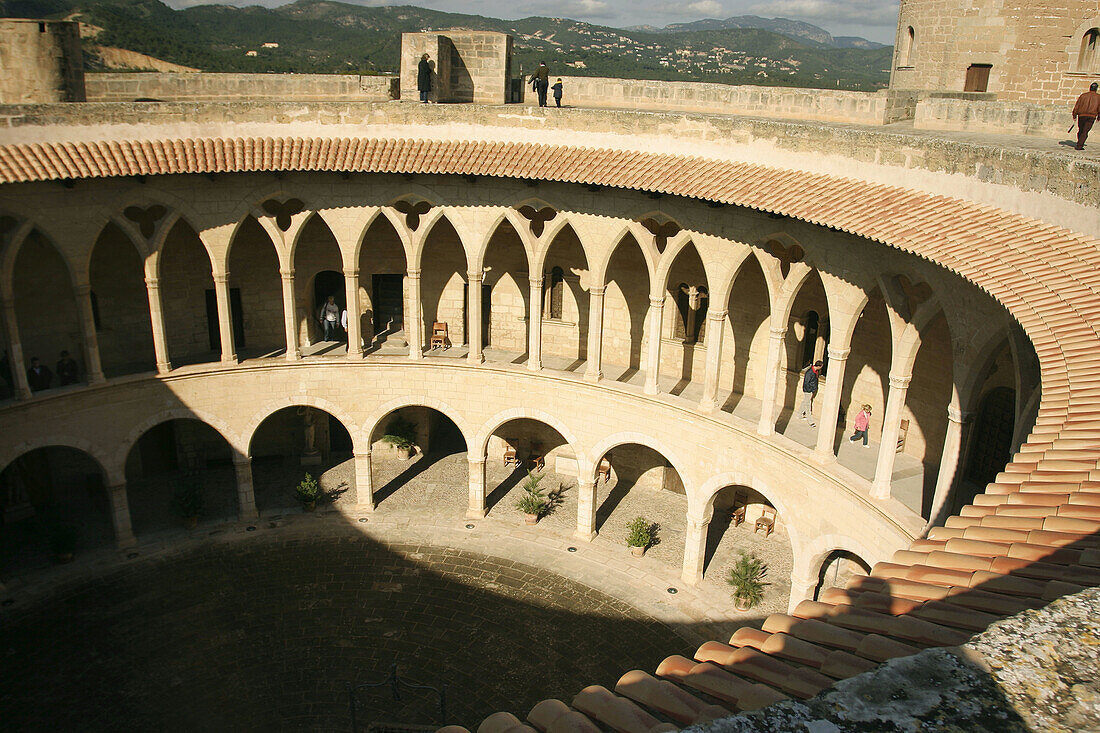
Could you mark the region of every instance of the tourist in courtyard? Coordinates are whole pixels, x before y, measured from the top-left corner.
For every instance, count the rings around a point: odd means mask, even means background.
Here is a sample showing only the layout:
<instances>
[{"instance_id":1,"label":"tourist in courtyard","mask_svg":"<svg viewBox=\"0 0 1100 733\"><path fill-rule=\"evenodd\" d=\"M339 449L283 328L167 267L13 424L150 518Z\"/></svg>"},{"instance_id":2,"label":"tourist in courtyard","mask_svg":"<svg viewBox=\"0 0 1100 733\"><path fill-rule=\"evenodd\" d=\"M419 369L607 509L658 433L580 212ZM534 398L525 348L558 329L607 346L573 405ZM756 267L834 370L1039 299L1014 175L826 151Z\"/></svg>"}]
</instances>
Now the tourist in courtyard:
<instances>
[{"instance_id":1,"label":"tourist in courtyard","mask_svg":"<svg viewBox=\"0 0 1100 733\"><path fill-rule=\"evenodd\" d=\"M802 383L802 399L799 411L802 419L808 419L811 427L816 427L812 414L812 402L818 390L820 373L823 366L823 361L817 361L804 372Z\"/></svg>"},{"instance_id":2,"label":"tourist in courtyard","mask_svg":"<svg viewBox=\"0 0 1100 733\"><path fill-rule=\"evenodd\" d=\"M547 93L549 86L549 72L548 68L544 62L540 61L539 65L535 72L531 76L531 80L533 88L537 93L539 106L543 107L547 106Z\"/></svg>"},{"instance_id":3,"label":"tourist in courtyard","mask_svg":"<svg viewBox=\"0 0 1100 733\"><path fill-rule=\"evenodd\" d=\"M561 78L557 78L556 83L551 88L553 91L553 95L556 107L560 108L563 95L563 83Z\"/></svg>"},{"instance_id":4,"label":"tourist in courtyard","mask_svg":"<svg viewBox=\"0 0 1100 733\"><path fill-rule=\"evenodd\" d=\"M849 441L854 442L862 438L864 448L869 447L867 435L872 408L870 404L863 404L860 411L856 416L854 422L854 432Z\"/></svg>"},{"instance_id":5,"label":"tourist in courtyard","mask_svg":"<svg viewBox=\"0 0 1100 733\"><path fill-rule=\"evenodd\" d=\"M1083 150L1088 135L1100 112L1100 93L1097 92L1098 82L1092 82L1088 91L1080 95L1075 104L1072 111L1073 117L1077 124L1078 130L1076 149Z\"/></svg>"},{"instance_id":6,"label":"tourist in courtyard","mask_svg":"<svg viewBox=\"0 0 1100 733\"><path fill-rule=\"evenodd\" d=\"M46 366L42 365L37 357L32 357L31 361L31 365L27 372L28 385L33 392L44 390L51 387L53 376L52 372Z\"/></svg>"},{"instance_id":7,"label":"tourist in courtyard","mask_svg":"<svg viewBox=\"0 0 1100 733\"><path fill-rule=\"evenodd\" d=\"M429 103L429 97L432 87L431 83L432 71L428 53L424 53L421 58L418 64L417 86L419 93L421 103Z\"/></svg>"},{"instance_id":8,"label":"tourist in courtyard","mask_svg":"<svg viewBox=\"0 0 1100 733\"><path fill-rule=\"evenodd\" d=\"M334 341L336 336L340 314L340 308L335 302L334 296L329 295L326 303L322 305L319 315L319 320L323 328L323 341Z\"/></svg>"},{"instance_id":9,"label":"tourist in courtyard","mask_svg":"<svg viewBox=\"0 0 1100 733\"><path fill-rule=\"evenodd\" d=\"M56 365L56 372L59 379L59 385L64 386L77 383L79 379L78 372L79 369L77 363L72 359L67 350L60 351L60 358Z\"/></svg>"}]
</instances>

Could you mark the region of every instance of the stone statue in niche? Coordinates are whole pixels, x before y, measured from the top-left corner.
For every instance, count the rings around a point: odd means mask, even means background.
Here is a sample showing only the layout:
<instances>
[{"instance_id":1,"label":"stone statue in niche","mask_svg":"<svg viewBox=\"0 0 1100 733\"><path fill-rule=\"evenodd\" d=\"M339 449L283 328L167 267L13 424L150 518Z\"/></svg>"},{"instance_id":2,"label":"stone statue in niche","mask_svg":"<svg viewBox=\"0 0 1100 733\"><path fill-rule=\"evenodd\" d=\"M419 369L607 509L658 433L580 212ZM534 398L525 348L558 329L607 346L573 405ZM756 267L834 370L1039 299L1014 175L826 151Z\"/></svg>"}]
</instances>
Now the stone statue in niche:
<instances>
[{"instance_id":1,"label":"stone statue in niche","mask_svg":"<svg viewBox=\"0 0 1100 733\"><path fill-rule=\"evenodd\" d=\"M316 409L306 406L301 406L297 408L297 415L303 419L304 445L304 450L301 457L301 465L320 465L321 461L320 451L315 446L319 415Z\"/></svg>"}]
</instances>

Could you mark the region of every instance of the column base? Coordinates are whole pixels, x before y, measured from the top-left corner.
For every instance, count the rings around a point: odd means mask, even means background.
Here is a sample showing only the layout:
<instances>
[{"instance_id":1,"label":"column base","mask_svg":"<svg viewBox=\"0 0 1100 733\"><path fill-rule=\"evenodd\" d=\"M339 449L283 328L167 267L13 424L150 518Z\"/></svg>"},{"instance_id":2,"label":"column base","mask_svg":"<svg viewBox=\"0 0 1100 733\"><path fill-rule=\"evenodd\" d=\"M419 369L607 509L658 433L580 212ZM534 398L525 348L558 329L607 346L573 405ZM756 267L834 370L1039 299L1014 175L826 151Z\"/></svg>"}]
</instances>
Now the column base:
<instances>
[{"instance_id":1,"label":"column base","mask_svg":"<svg viewBox=\"0 0 1100 733\"><path fill-rule=\"evenodd\" d=\"M466 519L484 519L487 515L487 509L468 509L465 515Z\"/></svg>"},{"instance_id":2,"label":"column base","mask_svg":"<svg viewBox=\"0 0 1100 733\"><path fill-rule=\"evenodd\" d=\"M835 463L838 461L838 457L830 451L818 451L815 449L814 454L814 458L820 463L824 465L830 465Z\"/></svg>"},{"instance_id":3,"label":"column base","mask_svg":"<svg viewBox=\"0 0 1100 733\"><path fill-rule=\"evenodd\" d=\"M766 436L770 436L774 434L774 427L767 425L757 425L756 431L759 435Z\"/></svg>"},{"instance_id":4,"label":"column base","mask_svg":"<svg viewBox=\"0 0 1100 733\"><path fill-rule=\"evenodd\" d=\"M871 484L870 493L870 497L873 499L882 500L889 499L891 495L891 486L889 482L884 485L877 482Z\"/></svg>"},{"instance_id":5,"label":"column base","mask_svg":"<svg viewBox=\"0 0 1100 733\"><path fill-rule=\"evenodd\" d=\"M713 413L717 408L717 404L716 400L710 399L705 399L699 402L698 408L700 412L707 413Z\"/></svg>"},{"instance_id":6,"label":"column base","mask_svg":"<svg viewBox=\"0 0 1100 733\"><path fill-rule=\"evenodd\" d=\"M235 354L228 357L224 357L220 360L220 364L224 366L234 366L239 363L238 358Z\"/></svg>"},{"instance_id":7,"label":"column base","mask_svg":"<svg viewBox=\"0 0 1100 733\"><path fill-rule=\"evenodd\" d=\"M353 351L349 350L347 354L347 359L354 361L362 360L364 357L363 351Z\"/></svg>"},{"instance_id":8,"label":"column base","mask_svg":"<svg viewBox=\"0 0 1100 733\"><path fill-rule=\"evenodd\" d=\"M594 540L598 535L597 531L586 532L578 530L573 534L573 538L582 541L586 542L590 542Z\"/></svg>"},{"instance_id":9,"label":"column base","mask_svg":"<svg viewBox=\"0 0 1100 733\"><path fill-rule=\"evenodd\" d=\"M105 376L102 372L98 372L89 374L88 379L88 385L94 385L103 383L106 381Z\"/></svg>"},{"instance_id":10,"label":"column base","mask_svg":"<svg viewBox=\"0 0 1100 733\"><path fill-rule=\"evenodd\" d=\"M644 386L643 390L644 394L651 395L655 395L659 393L658 384L651 384L647 382Z\"/></svg>"},{"instance_id":11,"label":"column base","mask_svg":"<svg viewBox=\"0 0 1100 733\"><path fill-rule=\"evenodd\" d=\"M298 361L302 359L301 353L298 349L292 352L288 351L286 355L286 360L291 361Z\"/></svg>"},{"instance_id":12,"label":"column base","mask_svg":"<svg viewBox=\"0 0 1100 733\"><path fill-rule=\"evenodd\" d=\"M681 580L686 584L693 587L697 585L702 579L701 574L698 575L684 571L681 576Z\"/></svg>"},{"instance_id":13,"label":"column base","mask_svg":"<svg viewBox=\"0 0 1100 733\"><path fill-rule=\"evenodd\" d=\"M16 399L21 400L29 400L32 396L32 392L28 389L23 389L21 388L16 390Z\"/></svg>"},{"instance_id":14,"label":"column base","mask_svg":"<svg viewBox=\"0 0 1100 733\"><path fill-rule=\"evenodd\" d=\"M156 366L156 370L158 374L167 374L171 371L172 367L170 362L157 362Z\"/></svg>"},{"instance_id":15,"label":"column base","mask_svg":"<svg viewBox=\"0 0 1100 733\"><path fill-rule=\"evenodd\" d=\"M474 364L481 364L485 362L485 359L483 353L478 353L470 352L467 358L468 362Z\"/></svg>"},{"instance_id":16,"label":"column base","mask_svg":"<svg viewBox=\"0 0 1100 733\"><path fill-rule=\"evenodd\" d=\"M130 534L117 538L115 542L116 548L119 550L126 550L134 548L137 544L136 538L131 532Z\"/></svg>"},{"instance_id":17,"label":"column base","mask_svg":"<svg viewBox=\"0 0 1100 733\"><path fill-rule=\"evenodd\" d=\"M812 599L813 592L817 585L817 578L812 580L793 582L788 603L788 613L790 613L803 601Z\"/></svg>"},{"instance_id":18,"label":"column base","mask_svg":"<svg viewBox=\"0 0 1100 733\"><path fill-rule=\"evenodd\" d=\"M376 506L372 503L370 504L358 504L354 506L354 512L359 513L374 513Z\"/></svg>"},{"instance_id":19,"label":"column base","mask_svg":"<svg viewBox=\"0 0 1100 733\"><path fill-rule=\"evenodd\" d=\"M250 510L243 510L239 512L238 521L243 523L246 522L252 522L259 519L259 513L254 507Z\"/></svg>"},{"instance_id":20,"label":"column base","mask_svg":"<svg viewBox=\"0 0 1100 733\"><path fill-rule=\"evenodd\" d=\"M529 360L527 367L528 370L534 372L538 372L542 370L541 362L530 362Z\"/></svg>"},{"instance_id":21,"label":"column base","mask_svg":"<svg viewBox=\"0 0 1100 733\"><path fill-rule=\"evenodd\" d=\"M602 372L599 371L589 372L586 371L583 376L583 380L591 383L597 383L603 378Z\"/></svg>"}]
</instances>

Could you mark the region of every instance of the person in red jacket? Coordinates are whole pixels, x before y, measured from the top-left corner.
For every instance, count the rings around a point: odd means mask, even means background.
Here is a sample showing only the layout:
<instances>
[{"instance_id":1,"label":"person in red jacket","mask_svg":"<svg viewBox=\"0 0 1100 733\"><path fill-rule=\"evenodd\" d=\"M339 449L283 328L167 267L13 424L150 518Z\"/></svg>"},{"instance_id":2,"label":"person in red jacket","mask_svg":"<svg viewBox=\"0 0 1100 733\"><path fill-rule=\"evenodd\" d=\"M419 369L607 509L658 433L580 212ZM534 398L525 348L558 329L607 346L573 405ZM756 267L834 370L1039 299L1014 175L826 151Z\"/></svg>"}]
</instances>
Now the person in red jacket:
<instances>
[{"instance_id":1,"label":"person in red jacket","mask_svg":"<svg viewBox=\"0 0 1100 733\"><path fill-rule=\"evenodd\" d=\"M1092 82L1088 91L1080 95L1075 104L1072 113L1078 127L1078 133L1076 149L1083 150L1088 135L1100 112L1100 93L1097 92L1098 82Z\"/></svg>"},{"instance_id":2,"label":"person in red jacket","mask_svg":"<svg viewBox=\"0 0 1100 733\"><path fill-rule=\"evenodd\" d=\"M848 439L852 442L855 442L862 438L864 448L868 447L868 440L867 435L872 407L868 404L863 404L861 410L856 416L854 422L854 434Z\"/></svg>"}]
</instances>

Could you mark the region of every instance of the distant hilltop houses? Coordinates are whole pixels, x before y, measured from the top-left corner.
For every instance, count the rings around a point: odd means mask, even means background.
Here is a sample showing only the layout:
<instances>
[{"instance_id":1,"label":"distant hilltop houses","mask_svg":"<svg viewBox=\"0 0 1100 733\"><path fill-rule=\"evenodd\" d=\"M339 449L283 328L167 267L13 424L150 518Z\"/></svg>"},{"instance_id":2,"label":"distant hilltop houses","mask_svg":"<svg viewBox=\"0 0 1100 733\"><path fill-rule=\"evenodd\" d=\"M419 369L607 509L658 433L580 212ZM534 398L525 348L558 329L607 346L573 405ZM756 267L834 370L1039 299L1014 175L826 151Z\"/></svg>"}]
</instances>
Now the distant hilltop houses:
<instances>
[{"instance_id":1,"label":"distant hilltop houses","mask_svg":"<svg viewBox=\"0 0 1100 733\"><path fill-rule=\"evenodd\" d=\"M261 49L275 49L279 48L279 43L275 42L266 42L261 45ZM258 50L247 50L244 54L248 57L254 57L258 56Z\"/></svg>"}]
</instances>

